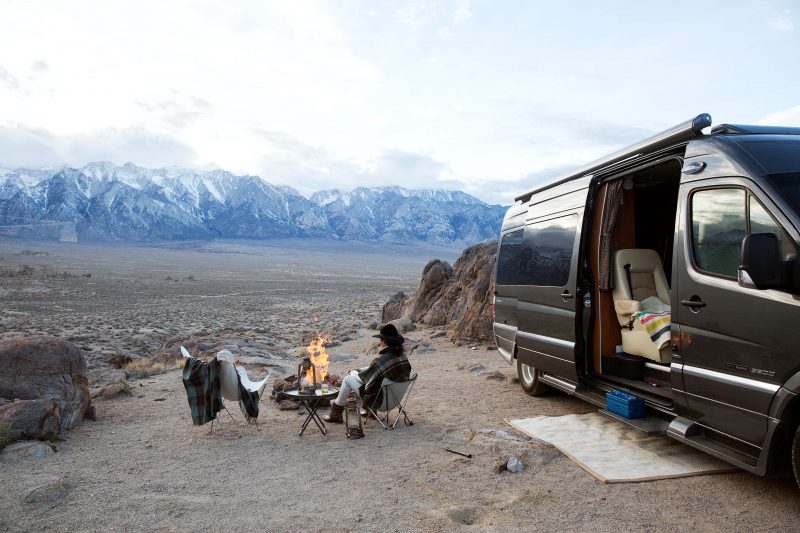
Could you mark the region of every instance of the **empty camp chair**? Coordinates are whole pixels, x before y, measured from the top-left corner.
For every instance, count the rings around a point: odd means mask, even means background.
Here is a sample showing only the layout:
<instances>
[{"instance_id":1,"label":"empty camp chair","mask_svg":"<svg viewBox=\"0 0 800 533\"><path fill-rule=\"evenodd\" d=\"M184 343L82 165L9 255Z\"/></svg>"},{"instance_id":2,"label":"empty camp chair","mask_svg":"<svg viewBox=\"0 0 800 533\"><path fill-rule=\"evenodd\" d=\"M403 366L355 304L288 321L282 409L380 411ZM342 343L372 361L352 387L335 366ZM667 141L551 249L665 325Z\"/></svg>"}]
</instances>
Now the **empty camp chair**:
<instances>
[{"instance_id":1,"label":"empty camp chair","mask_svg":"<svg viewBox=\"0 0 800 533\"><path fill-rule=\"evenodd\" d=\"M269 371L263 380L256 382L250 380L243 366L235 365L235 358L229 350L221 350L216 357L220 364L220 390L223 400L236 401L245 415L247 423L254 423L258 429L257 418L248 416L243 407L239 384L241 383L246 392L251 393L256 392L260 400L270 376ZM222 424L221 416L218 412L216 421L226 438L237 438L242 435L235 436L229 435ZM187 350L181 346L181 352L184 358L192 357ZM223 408L228 414L233 422L237 422L223 402ZM214 422L212 420L212 433Z\"/></svg>"},{"instance_id":2,"label":"empty camp chair","mask_svg":"<svg viewBox=\"0 0 800 533\"><path fill-rule=\"evenodd\" d=\"M370 405L364 405L369 412L381 425L385 429L394 429L402 414L406 426L411 426L413 423L406 413L406 405L418 376L415 372L408 380L395 382L388 379L383 379L378 395ZM390 414L394 409L397 409L397 415L391 423L389 422ZM383 417L377 413L384 413Z\"/></svg>"}]
</instances>

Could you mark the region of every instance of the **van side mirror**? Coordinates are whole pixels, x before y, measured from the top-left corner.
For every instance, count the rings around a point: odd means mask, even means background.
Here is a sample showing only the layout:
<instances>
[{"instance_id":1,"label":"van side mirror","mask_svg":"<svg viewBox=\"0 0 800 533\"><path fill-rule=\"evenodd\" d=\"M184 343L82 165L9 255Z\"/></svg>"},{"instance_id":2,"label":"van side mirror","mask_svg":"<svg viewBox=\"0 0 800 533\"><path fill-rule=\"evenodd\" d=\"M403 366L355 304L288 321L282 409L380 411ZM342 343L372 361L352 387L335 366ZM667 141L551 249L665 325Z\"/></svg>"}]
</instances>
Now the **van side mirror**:
<instances>
[{"instance_id":1,"label":"van side mirror","mask_svg":"<svg viewBox=\"0 0 800 533\"><path fill-rule=\"evenodd\" d=\"M780 252L780 244L777 236L771 233L748 234L742 241L741 262L738 273L739 284L744 287L754 287L758 289L779 288L783 286L781 271L782 266Z\"/></svg>"}]
</instances>

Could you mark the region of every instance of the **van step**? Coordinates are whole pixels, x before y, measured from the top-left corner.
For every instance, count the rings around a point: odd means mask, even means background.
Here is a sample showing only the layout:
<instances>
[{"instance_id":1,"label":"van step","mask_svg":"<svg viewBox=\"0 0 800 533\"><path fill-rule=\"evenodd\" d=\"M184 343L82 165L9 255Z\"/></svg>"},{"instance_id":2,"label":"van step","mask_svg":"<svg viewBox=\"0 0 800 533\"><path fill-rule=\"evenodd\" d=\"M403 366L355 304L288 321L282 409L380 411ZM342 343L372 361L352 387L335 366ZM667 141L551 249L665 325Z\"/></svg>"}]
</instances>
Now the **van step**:
<instances>
[{"instance_id":1,"label":"van step","mask_svg":"<svg viewBox=\"0 0 800 533\"><path fill-rule=\"evenodd\" d=\"M650 416L634 419L629 419L615 413L611 412L606 409L600 409L599 413L613 419L621 422L650 436L664 436L669 425L669 421L663 419L655 416Z\"/></svg>"}]
</instances>

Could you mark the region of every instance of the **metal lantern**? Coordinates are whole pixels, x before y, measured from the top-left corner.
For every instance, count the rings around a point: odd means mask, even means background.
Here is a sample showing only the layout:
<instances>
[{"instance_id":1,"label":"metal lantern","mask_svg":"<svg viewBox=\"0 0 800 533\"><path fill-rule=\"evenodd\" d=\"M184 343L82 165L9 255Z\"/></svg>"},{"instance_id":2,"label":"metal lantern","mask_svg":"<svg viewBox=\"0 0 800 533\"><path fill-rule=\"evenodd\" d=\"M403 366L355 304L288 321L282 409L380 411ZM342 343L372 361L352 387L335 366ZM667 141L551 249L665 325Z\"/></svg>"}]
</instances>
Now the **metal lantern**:
<instances>
[{"instance_id":1,"label":"metal lantern","mask_svg":"<svg viewBox=\"0 0 800 533\"><path fill-rule=\"evenodd\" d=\"M360 414L360 407L355 394L351 394L349 398L347 399L344 411L344 419L346 431L346 438L355 439L364 437L364 434L362 422Z\"/></svg>"},{"instance_id":2,"label":"metal lantern","mask_svg":"<svg viewBox=\"0 0 800 533\"><path fill-rule=\"evenodd\" d=\"M311 362L310 357L304 357L298 366L297 374L298 376L298 391L305 393L312 393L315 391L317 383L316 368ZM305 377L309 374L309 369L311 378L310 380Z\"/></svg>"}]
</instances>

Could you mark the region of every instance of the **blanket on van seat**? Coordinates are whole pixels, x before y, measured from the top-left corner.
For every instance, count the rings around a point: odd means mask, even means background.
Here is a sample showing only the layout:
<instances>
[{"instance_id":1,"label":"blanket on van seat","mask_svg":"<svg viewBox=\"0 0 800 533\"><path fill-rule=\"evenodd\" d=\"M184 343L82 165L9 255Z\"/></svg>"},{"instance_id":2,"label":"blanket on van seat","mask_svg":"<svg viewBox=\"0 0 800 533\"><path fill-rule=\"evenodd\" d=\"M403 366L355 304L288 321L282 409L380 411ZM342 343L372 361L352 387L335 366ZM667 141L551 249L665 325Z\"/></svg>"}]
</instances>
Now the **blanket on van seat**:
<instances>
[{"instance_id":1,"label":"blanket on van seat","mask_svg":"<svg viewBox=\"0 0 800 533\"><path fill-rule=\"evenodd\" d=\"M632 317L638 319L651 339L656 345L659 350L670 341L671 333L671 312L661 312L661 313L646 311L641 311L633 314Z\"/></svg>"}]
</instances>

